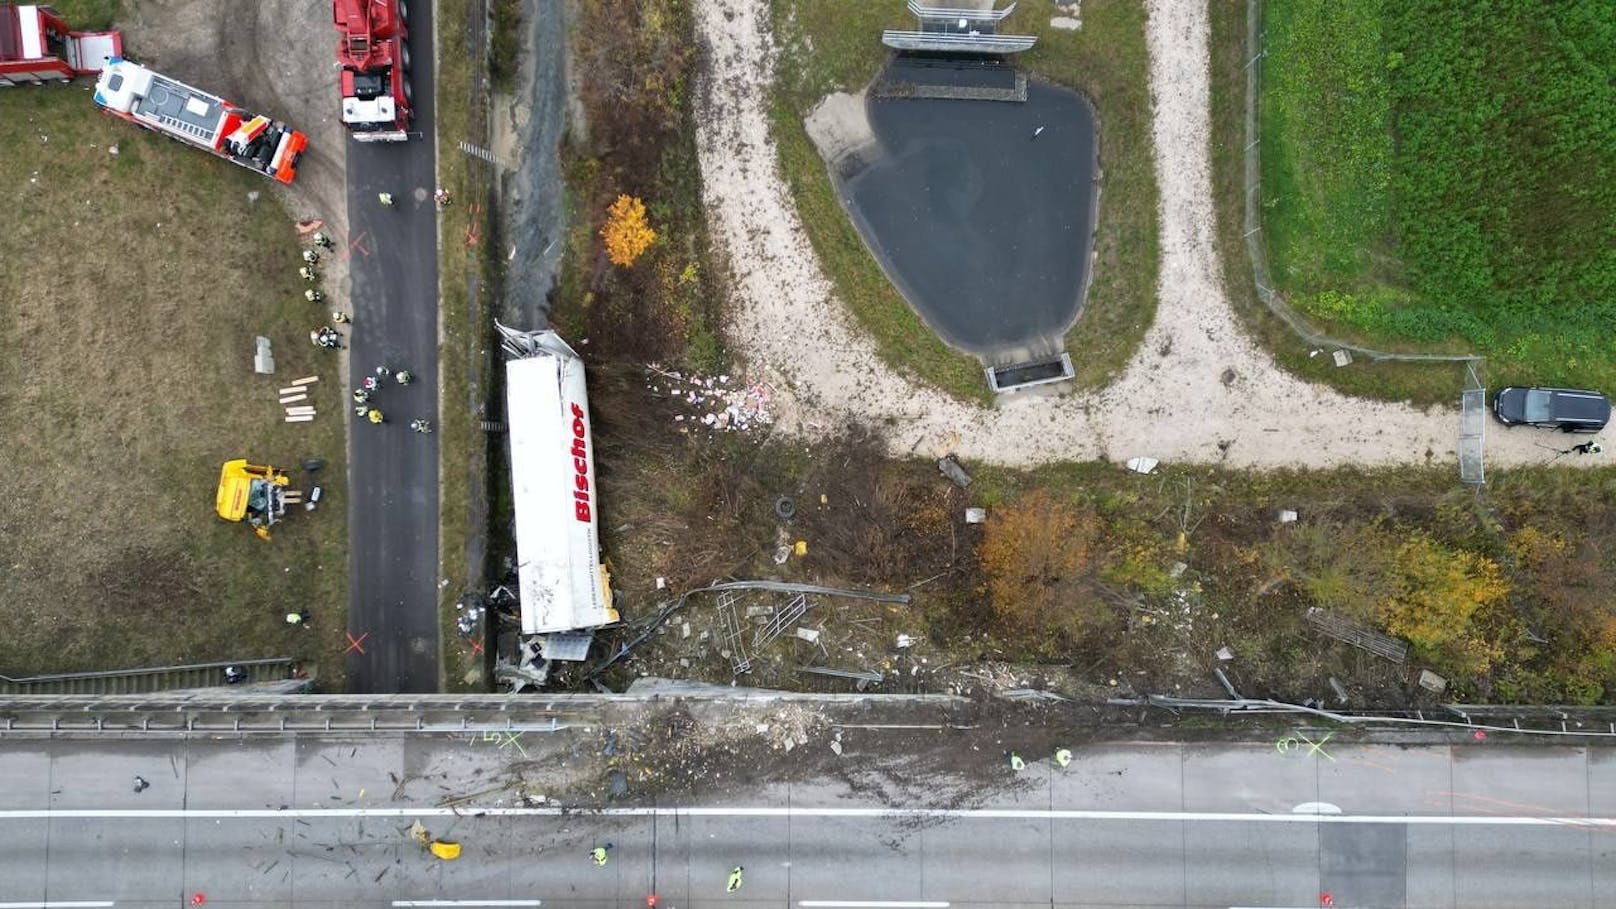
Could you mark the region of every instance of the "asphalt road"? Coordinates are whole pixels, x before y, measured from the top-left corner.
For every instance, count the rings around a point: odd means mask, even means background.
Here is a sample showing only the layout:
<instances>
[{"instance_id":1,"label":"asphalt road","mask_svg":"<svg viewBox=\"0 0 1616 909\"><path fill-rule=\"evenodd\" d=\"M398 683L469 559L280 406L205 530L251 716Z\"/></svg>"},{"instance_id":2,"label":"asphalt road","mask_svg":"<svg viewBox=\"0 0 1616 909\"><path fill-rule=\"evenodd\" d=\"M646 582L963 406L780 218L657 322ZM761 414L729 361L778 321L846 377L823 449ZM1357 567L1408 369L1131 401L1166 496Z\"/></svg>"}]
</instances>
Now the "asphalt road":
<instances>
[{"instance_id":1,"label":"asphalt road","mask_svg":"<svg viewBox=\"0 0 1616 909\"><path fill-rule=\"evenodd\" d=\"M1074 92L1031 81L1026 103L969 100L875 99L868 102L869 120L883 153L844 181L844 197L854 222L891 279L929 325L947 342L968 352L989 358L1031 349L1046 353L1061 350L1061 337L1079 314L1092 250L1096 158L1093 109Z\"/></svg>"},{"instance_id":2,"label":"asphalt road","mask_svg":"<svg viewBox=\"0 0 1616 909\"><path fill-rule=\"evenodd\" d=\"M360 643L348 656L348 690L363 693L438 691L437 538L439 507L437 436L412 433L408 423L419 417L437 425L438 270L437 253L432 55L432 3L410 4L413 56L414 137L404 143L348 143L347 173L353 313L350 359L354 384L379 365L410 370L417 378L408 388L390 382L374 400L388 421L379 427L355 420L350 450L349 499L350 557L349 630ZM379 204L378 192L393 193L394 207Z\"/></svg>"},{"instance_id":3,"label":"asphalt road","mask_svg":"<svg viewBox=\"0 0 1616 909\"><path fill-rule=\"evenodd\" d=\"M804 782L714 799L581 813L517 807L509 794L490 791L502 768L528 757L521 744L447 738L369 738L363 740L0 742L0 905L85 901L113 905L173 905L195 893L229 906L313 905L348 906L460 905L640 906L655 891L662 907L750 906L1255 907L1616 907L1616 753L1570 747L1332 745L1277 750L1273 743L1225 745L1121 744L1080 748L1066 770L1037 755L1006 787L981 786L967 805L927 790L892 803L842 779ZM452 864L427 857L404 833L416 818L437 836L461 842L465 854ZM848 728L840 760L855 768L880 750L879 734ZM725 874L736 864L746 868L741 892L725 893ZM586 852L612 842L609 865L595 868ZM152 781L145 793L131 791L135 773ZM452 796L465 798L454 807L431 807Z\"/></svg>"}]
</instances>

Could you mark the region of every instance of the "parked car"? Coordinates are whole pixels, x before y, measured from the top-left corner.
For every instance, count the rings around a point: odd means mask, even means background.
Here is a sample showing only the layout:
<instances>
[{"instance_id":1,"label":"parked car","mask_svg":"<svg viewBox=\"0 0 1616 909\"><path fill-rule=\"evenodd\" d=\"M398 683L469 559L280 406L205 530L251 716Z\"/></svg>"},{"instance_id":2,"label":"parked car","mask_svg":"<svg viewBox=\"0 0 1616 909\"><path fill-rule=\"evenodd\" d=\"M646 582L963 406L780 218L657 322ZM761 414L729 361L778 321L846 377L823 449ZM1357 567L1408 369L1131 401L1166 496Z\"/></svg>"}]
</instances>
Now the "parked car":
<instances>
[{"instance_id":1,"label":"parked car","mask_svg":"<svg viewBox=\"0 0 1616 909\"><path fill-rule=\"evenodd\" d=\"M1596 433L1605 428L1611 413L1611 404L1604 394L1594 391L1558 388L1518 387L1501 388L1493 400L1493 411L1497 420L1506 425L1529 425L1571 432Z\"/></svg>"}]
</instances>

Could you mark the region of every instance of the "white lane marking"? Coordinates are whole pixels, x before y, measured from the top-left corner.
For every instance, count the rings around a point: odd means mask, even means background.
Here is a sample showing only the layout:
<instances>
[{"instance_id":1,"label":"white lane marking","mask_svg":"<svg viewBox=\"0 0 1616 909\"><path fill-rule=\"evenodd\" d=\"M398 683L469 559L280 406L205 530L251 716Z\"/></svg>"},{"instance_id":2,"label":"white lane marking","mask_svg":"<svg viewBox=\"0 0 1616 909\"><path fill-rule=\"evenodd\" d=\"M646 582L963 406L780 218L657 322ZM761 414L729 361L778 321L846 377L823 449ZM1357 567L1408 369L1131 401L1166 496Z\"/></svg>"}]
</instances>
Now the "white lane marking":
<instances>
[{"instance_id":1,"label":"white lane marking","mask_svg":"<svg viewBox=\"0 0 1616 909\"><path fill-rule=\"evenodd\" d=\"M114 901L48 901L44 902L0 902L0 909L104 909L115 906Z\"/></svg>"},{"instance_id":2,"label":"white lane marking","mask_svg":"<svg viewBox=\"0 0 1616 909\"><path fill-rule=\"evenodd\" d=\"M826 901L802 900L797 905L801 907L822 907L822 909L947 909L951 904L945 901Z\"/></svg>"},{"instance_id":3,"label":"white lane marking","mask_svg":"<svg viewBox=\"0 0 1616 909\"><path fill-rule=\"evenodd\" d=\"M1299 804L1292 809L1294 813L1303 814L1325 814L1340 815L1342 811L1340 807L1331 803L1323 802L1309 802ZM1243 909L1243 907L1234 907L1234 909Z\"/></svg>"},{"instance_id":4,"label":"white lane marking","mask_svg":"<svg viewBox=\"0 0 1616 909\"><path fill-rule=\"evenodd\" d=\"M171 819L322 819L451 817L464 819L481 817L752 818L864 818L884 820L1045 820L1309 824L1394 824L1440 826L1563 826L1593 828L1616 828L1616 817L1577 817L1477 815L1344 815L1213 812L1132 811L1020 809L929 809L778 807L630 807L593 810L545 807L382 807L251 809L0 809L0 821L69 819L130 820Z\"/></svg>"},{"instance_id":5,"label":"white lane marking","mask_svg":"<svg viewBox=\"0 0 1616 909\"><path fill-rule=\"evenodd\" d=\"M451 906L468 907L536 907L542 905L542 901L538 900L394 900L391 905L395 907L447 907Z\"/></svg>"}]
</instances>

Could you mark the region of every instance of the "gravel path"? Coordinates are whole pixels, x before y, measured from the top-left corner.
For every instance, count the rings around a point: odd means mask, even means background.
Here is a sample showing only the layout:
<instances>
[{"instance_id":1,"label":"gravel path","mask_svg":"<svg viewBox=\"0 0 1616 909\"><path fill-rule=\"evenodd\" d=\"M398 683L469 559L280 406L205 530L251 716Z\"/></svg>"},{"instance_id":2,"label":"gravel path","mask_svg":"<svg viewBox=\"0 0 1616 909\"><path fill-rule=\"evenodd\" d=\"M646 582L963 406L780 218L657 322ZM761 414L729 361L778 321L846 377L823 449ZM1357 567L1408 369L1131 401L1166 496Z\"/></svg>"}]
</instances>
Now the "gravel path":
<instances>
[{"instance_id":1,"label":"gravel path","mask_svg":"<svg viewBox=\"0 0 1616 909\"><path fill-rule=\"evenodd\" d=\"M1285 373L1238 328L1225 296L1216 255L1209 158L1208 27L1205 4L1196 0L1153 0L1147 6L1156 167L1161 194L1160 302L1156 321L1122 377L1100 392L1059 397L1028 395L989 409L962 404L883 367L871 342L853 326L812 252L779 171L766 111L775 55L766 5L750 0L704 0L696 6L698 36L709 52L710 67L698 103L698 147L715 245L732 274L731 343L759 376L775 383L777 421L786 430L814 436L856 421L883 428L892 453L934 455L953 450L965 457L1013 465L1134 457L1258 467L1455 463L1458 416L1451 408L1421 409L1350 398ZM1538 463L1554 456L1535 443L1564 446L1563 437L1523 430L1508 434L1489 426L1488 463Z\"/></svg>"}]
</instances>

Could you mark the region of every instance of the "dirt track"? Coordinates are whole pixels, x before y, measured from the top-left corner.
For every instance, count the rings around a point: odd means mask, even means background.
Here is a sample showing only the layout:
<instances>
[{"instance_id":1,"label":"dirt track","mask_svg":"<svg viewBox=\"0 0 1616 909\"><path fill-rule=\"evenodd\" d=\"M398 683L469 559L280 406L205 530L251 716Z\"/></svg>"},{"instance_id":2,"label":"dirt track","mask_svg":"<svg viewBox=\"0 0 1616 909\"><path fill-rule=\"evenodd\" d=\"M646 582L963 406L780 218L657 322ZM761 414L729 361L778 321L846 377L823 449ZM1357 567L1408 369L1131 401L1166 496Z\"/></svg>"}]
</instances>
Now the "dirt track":
<instances>
[{"instance_id":1,"label":"dirt track","mask_svg":"<svg viewBox=\"0 0 1616 909\"><path fill-rule=\"evenodd\" d=\"M1161 255L1158 317L1123 375L1099 392L1055 398L1028 395L991 410L964 404L887 370L835 294L806 238L783 180L767 121L775 50L765 7L751 0L705 0L696 5L698 39L706 46L709 71L698 96L698 145L714 243L732 270L732 343L758 374L776 384L776 415L782 427L812 436L856 421L884 427L893 454L938 454L952 449L967 457L1014 465L1149 456L1167 460L1259 467L1454 463L1459 415L1448 408L1419 409L1352 398L1284 373L1238 326L1222 286L1210 185L1208 20L1205 5L1194 0L1157 0L1148 5L1155 163L1161 194ZM1564 441L1549 433L1505 433L1489 426L1487 459L1494 465L1541 463L1555 456L1540 446Z\"/></svg>"}]
</instances>

